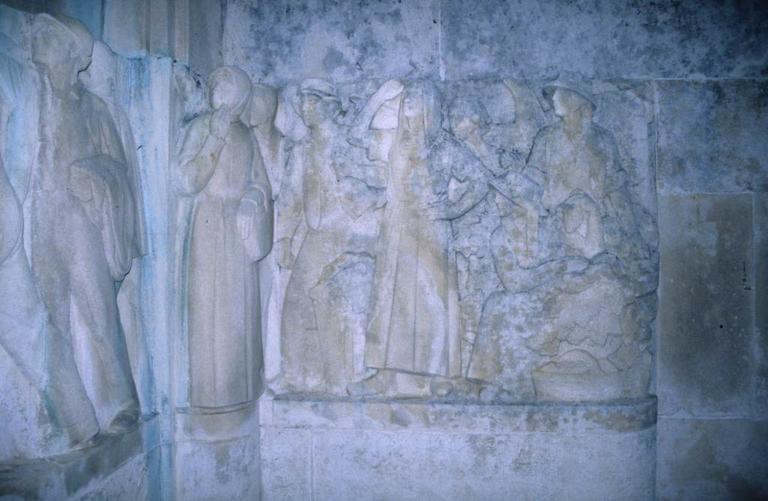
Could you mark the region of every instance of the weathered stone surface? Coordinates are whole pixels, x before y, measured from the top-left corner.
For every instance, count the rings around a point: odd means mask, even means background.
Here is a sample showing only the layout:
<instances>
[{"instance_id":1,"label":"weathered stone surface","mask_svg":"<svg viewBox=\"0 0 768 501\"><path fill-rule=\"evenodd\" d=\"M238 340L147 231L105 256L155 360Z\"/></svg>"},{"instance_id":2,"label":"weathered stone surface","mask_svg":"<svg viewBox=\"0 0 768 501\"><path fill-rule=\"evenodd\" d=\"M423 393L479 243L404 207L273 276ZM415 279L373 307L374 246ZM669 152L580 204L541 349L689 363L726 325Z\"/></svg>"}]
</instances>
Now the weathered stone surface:
<instances>
[{"instance_id":1,"label":"weathered stone surface","mask_svg":"<svg viewBox=\"0 0 768 501\"><path fill-rule=\"evenodd\" d=\"M188 63L194 70L202 74L208 74L223 63L223 52L224 21L223 14L224 4L220 2L210 2L206 0L188 0L188 24L180 25L180 29L188 29L188 35L186 40L187 48Z\"/></svg>"},{"instance_id":2,"label":"weathered stone surface","mask_svg":"<svg viewBox=\"0 0 768 501\"><path fill-rule=\"evenodd\" d=\"M222 409L256 400L261 390L261 319L256 305L260 304L259 279L256 264L270 252L272 244L272 193L266 170L253 135L239 117L250 103L251 83L246 74L239 68L224 66L211 73L209 91L212 111L198 117L189 124L178 160L180 194L189 199L180 201L180 206L189 208L177 225L188 232L181 239L188 242L185 253L186 317L190 379L188 406Z\"/></svg>"},{"instance_id":3,"label":"weathered stone surface","mask_svg":"<svg viewBox=\"0 0 768 501\"><path fill-rule=\"evenodd\" d=\"M657 497L663 500L755 499L763 499L768 496L768 422L745 420L711 420L660 418L658 426L659 459Z\"/></svg>"},{"instance_id":4,"label":"weathered stone surface","mask_svg":"<svg viewBox=\"0 0 768 501\"><path fill-rule=\"evenodd\" d=\"M177 477L176 482L177 496L182 499L201 500L224 499L259 499L259 441L258 434L254 432L252 436L234 439L224 442L195 441L181 440L176 444L176 460L180 462L179 467L176 471Z\"/></svg>"},{"instance_id":5,"label":"weathered stone surface","mask_svg":"<svg viewBox=\"0 0 768 501\"><path fill-rule=\"evenodd\" d=\"M755 330L754 334L756 343L755 354L755 369L754 380L755 388L753 416L757 418L768 415L768 194L754 194L754 203L755 227L754 236L755 240L753 245L754 253L754 278Z\"/></svg>"},{"instance_id":6,"label":"weathered stone surface","mask_svg":"<svg viewBox=\"0 0 768 501\"><path fill-rule=\"evenodd\" d=\"M312 498L313 469L312 464L312 431L305 429L290 428L282 429L274 427L262 427L260 432L261 448L262 500L303 500Z\"/></svg>"},{"instance_id":7,"label":"weathered stone surface","mask_svg":"<svg viewBox=\"0 0 768 501\"><path fill-rule=\"evenodd\" d=\"M266 397L261 403L262 427L275 426L294 429L316 428L355 429L386 431L401 431L405 429L424 432L435 429L455 433L513 433L517 432L598 433L627 432L643 430L653 426L656 420L656 403L654 399L614 402L602 405L586 404L544 404L482 405L467 403L414 402L407 400L297 400L286 398L271 399Z\"/></svg>"},{"instance_id":8,"label":"weathered stone surface","mask_svg":"<svg viewBox=\"0 0 768 501\"><path fill-rule=\"evenodd\" d=\"M268 338L267 358L279 358L282 368L271 386L278 393L378 395L514 401L547 400L605 400L646 396L650 371L650 325L655 314L657 243L650 140L652 112L649 86L635 82L586 82L577 75L565 74L555 81L532 82L487 80L436 85L412 80L367 81L338 86L327 80L306 79L296 91L288 86L276 120L290 152L280 187L276 191L276 265L272 271L278 283L285 283L279 353Z\"/></svg>"},{"instance_id":9,"label":"weathered stone surface","mask_svg":"<svg viewBox=\"0 0 768 501\"><path fill-rule=\"evenodd\" d=\"M603 407L557 405L543 411L548 417L567 425L549 427L546 417L539 423L539 406L445 406L419 404L273 401L275 413L269 416L268 405L262 428L262 467L265 480L264 499L303 499L309 495L317 499L467 499L536 498L601 499L648 499L654 496L655 419L646 420L647 413L653 406L646 403L626 404L607 420L613 423L596 426L589 414L608 415ZM452 418L427 423L413 417L442 414L456 417L464 423L456 427ZM624 429L620 424L629 421L644 423L641 427ZM520 417L509 421L509 412Z\"/></svg>"},{"instance_id":10,"label":"weathered stone surface","mask_svg":"<svg viewBox=\"0 0 768 501\"><path fill-rule=\"evenodd\" d=\"M461 0L450 0L441 4L442 46L446 78L453 79L496 75L515 78L538 78L554 71L569 70L604 78L760 77L766 75L768 50L766 6L761 1L716 3L708 1L695 3L609 2L598 0L580 0L565 2L540 2L528 0L465 2Z\"/></svg>"},{"instance_id":11,"label":"weathered stone surface","mask_svg":"<svg viewBox=\"0 0 768 501\"><path fill-rule=\"evenodd\" d=\"M755 137L756 132L768 130L768 83L764 80L708 81L675 81L657 81L658 97L658 170L659 188L662 193L674 193L768 191L768 143Z\"/></svg>"},{"instance_id":12,"label":"weathered stone surface","mask_svg":"<svg viewBox=\"0 0 768 501\"><path fill-rule=\"evenodd\" d=\"M327 78L340 82L363 78L390 78L435 76L439 71L439 3L432 0L421 2L382 2L364 1L356 3L312 0L298 3L289 1L259 2L248 0L236 0L227 4L224 47L225 62L244 68L253 80L271 83L298 82L307 77Z\"/></svg>"},{"instance_id":13,"label":"weathered stone surface","mask_svg":"<svg viewBox=\"0 0 768 501\"><path fill-rule=\"evenodd\" d=\"M159 421L155 416L125 434L103 435L89 448L43 460L7 462L0 464L0 497L15 496L26 499L102 499L117 495L119 499L148 499L151 494L157 492L157 485L150 470L159 467L158 449L154 440L158 430Z\"/></svg>"},{"instance_id":14,"label":"weathered stone surface","mask_svg":"<svg viewBox=\"0 0 768 501\"><path fill-rule=\"evenodd\" d=\"M753 326L752 241L752 196L748 194L733 195L709 195L665 196L660 199L661 273L660 296L660 327L658 373L660 411L662 415L722 416L745 417L750 415L752 384Z\"/></svg>"}]
</instances>

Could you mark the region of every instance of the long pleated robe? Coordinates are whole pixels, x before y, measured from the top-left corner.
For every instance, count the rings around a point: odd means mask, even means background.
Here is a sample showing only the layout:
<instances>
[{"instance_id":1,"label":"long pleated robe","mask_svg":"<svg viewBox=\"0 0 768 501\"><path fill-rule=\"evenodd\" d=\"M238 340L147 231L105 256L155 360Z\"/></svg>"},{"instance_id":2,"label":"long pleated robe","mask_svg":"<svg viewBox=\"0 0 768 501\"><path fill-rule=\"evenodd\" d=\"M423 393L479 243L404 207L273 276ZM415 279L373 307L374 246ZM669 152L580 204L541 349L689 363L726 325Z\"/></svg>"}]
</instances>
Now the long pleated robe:
<instances>
[{"instance_id":1,"label":"long pleated robe","mask_svg":"<svg viewBox=\"0 0 768 501\"><path fill-rule=\"evenodd\" d=\"M257 261L266 252L249 252L248 241L243 239L237 224L237 214L243 200L254 190L261 191L266 201L272 199L269 185L257 150L249 132L241 122L232 123L226 139L226 143L217 158L197 154L209 128L210 115L201 117L192 125L180 157L185 176L195 179L196 162L216 162L213 174L203 185L187 184L195 196L188 247L188 328L190 389L188 402L195 407L221 408L243 404L259 397L260 383L257 375L261 365L261 344L259 332L259 301ZM258 236L264 228L254 226L252 233ZM271 219L271 213L262 217Z\"/></svg>"},{"instance_id":2,"label":"long pleated robe","mask_svg":"<svg viewBox=\"0 0 768 501\"><path fill-rule=\"evenodd\" d=\"M440 201L433 188L434 181L428 165L426 141L423 126L414 126L401 117L396 140L390 153L388 199L379 238L372 300L373 308L366 338L365 362L368 367L447 377L460 376L457 280L455 258L450 245L451 233L449 220L441 219Z\"/></svg>"}]
</instances>

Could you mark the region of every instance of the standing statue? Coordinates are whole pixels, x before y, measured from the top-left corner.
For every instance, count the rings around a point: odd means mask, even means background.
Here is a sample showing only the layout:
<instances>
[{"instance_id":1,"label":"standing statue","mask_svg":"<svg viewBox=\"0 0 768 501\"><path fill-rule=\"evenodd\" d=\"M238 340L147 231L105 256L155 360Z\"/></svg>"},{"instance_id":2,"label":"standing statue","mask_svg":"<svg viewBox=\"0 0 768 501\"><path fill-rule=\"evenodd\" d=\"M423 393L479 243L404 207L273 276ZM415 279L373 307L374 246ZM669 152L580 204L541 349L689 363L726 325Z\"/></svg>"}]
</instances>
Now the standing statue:
<instances>
[{"instance_id":1,"label":"standing statue","mask_svg":"<svg viewBox=\"0 0 768 501\"><path fill-rule=\"evenodd\" d=\"M429 137L431 122L434 118L431 97L423 85L415 84L405 88L401 96L396 133L389 155L387 197L376 257L372 304L365 349L365 366L377 372L358 386L350 385L350 393L367 392L420 395L439 394L450 390L450 383L430 379L460 377L461 365L459 347L458 304L455 257L450 247L451 229L444 194L429 165ZM425 377L407 378L402 374L412 374Z\"/></svg>"},{"instance_id":2,"label":"standing statue","mask_svg":"<svg viewBox=\"0 0 768 501\"><path fill-rule=\"evenodd\" d=\"M213 111L196 118L189 127L179 159L181 184L184 192L194 198L188 242L187 268L189 364L189 404L194 407L227 408L255 400L260 393L261 345L257 262L268 254L272 245L272 193L258 146L241 117L251 94L251 83L247 75L237 67L223 66L209 76L209 99Z\"/></svg>"},{"instance_id":3,"label":"standing statue","mask_svg":"<svg viewBox=\"0 0 768 501\"><path fill-rule=\"evenodd\" d=\"M19 137L19 130L10 135L8 130L18 127L16 114L32 111L28 109L15 110L18 103L25 102L32 75L19 63L4 53L0 55L0 346L10 357L29 383L38 393L48 415L51 429L43 443L21 448L30 455L48 455L87 445L89 441L99 430L94 411L86 393L74 360L71 343L51 322L33 280L24 250L22 209L19 199L26 196L25 192L17 196L6 173L4 158L8 136ZM13 145L20 170L28 170L33 162L33 158L18 154L25 147L18 143Z\"/></svg>"},{"instance_id":4,"label":"standing statue","mask_svg":"<svg viewBox=\"0 0 768 501\"><path fill-rule=\"evenodd\" d=\"M334 86L327 81L311 78L302 82L299 91L301 117L308 130L308 136L294 148L289 167L289 175L280 194L283 220L280 231L285 236L281 244L282 264L291 267L283 306L281 343L283 380L289 391L331 392L344 387L347 375L351 372L351 341L346 337L339 311L328 303L325 279L353 246L349 229L353 221L342 208L339 185L334 165L340 156L336 151L341 139L346 137L344 127L335 121L341 112L341 105ZM293 248L299 248L293 259Z\"/></svg>"},{"instance_id":5,"label":"standing statue","mask_svg":"<svg viewBox=\"0 0 768 501\"><path fill-rule=\"evenodd\" d=\"M80 22L70 18L40 14L33 20L32 59L40 70L42 86L40 131L41 147L30 191L31 266L54 325L72 341L76 351L79 368L102 430L121 431L133 426L139 416L139 407L117 306L117 292L134 259L141 255L141 217L136 201L136 173L131 172L118 130L106 104L78 82L77 75L90 64L93 44L92 36Z\"/></svg>"},{"instance_id":6,"label":"standing statue","mask_svg":"<svg viewBox=\"0 0 768 501\"><path fill-rule=\"evenodd\" d=\"M256 143L272 189L273 204L277 204L286 163L285 138L275 124L279 102L277 89L263 84L253 84L249 103L243 112L243 120L250 129ZM264 353L264 378L269 381L279 370L280 319L282 314L283 299L287 283L287 277L279 272L277 254L272 252L258 265L261 311L261 329ZM277 209L273 211L272 229L276 226ZM278 356L268 357L267 353L273 353Z\"/></svg>"},{"instance_id":7,"label":"standing statue","mask_svg":"<svg viewBox=\"0 0 768 501\"><path fill-rule=\"evenodd\" d=\"M127 171L137 207L142 207L142 192L139 178L139 166L136 146L131 126L126 111L117 101L116 93L118 69L117 55L102 41L94 41L91 63L86 70L80 73L78 78L88 90L103 100L113 118L122 143L128 168ZM145 341L141 331L140 282L142 267L140 261L134 263L121 285L117 298L121 325L123 329L134 375L137 379L137 384L141 386L141 376L146 373L148 362ZM146 253L144 223L140 210L136 223L136 229L138 250L142 255Z\"/></svg>"}]
</instances>

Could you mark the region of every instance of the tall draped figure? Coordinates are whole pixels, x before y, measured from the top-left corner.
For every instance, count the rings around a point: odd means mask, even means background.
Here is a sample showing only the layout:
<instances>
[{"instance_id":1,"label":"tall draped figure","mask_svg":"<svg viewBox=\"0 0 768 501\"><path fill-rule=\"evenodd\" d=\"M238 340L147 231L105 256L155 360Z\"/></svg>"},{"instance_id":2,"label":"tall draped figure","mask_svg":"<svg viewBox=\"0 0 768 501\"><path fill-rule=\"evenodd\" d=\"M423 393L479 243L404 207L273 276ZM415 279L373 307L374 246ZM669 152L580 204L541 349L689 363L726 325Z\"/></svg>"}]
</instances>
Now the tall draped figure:
<instances>
[{"instance_id":1,"label":"tall draped figure","mask_svg":"<svg viewBox=\"0 0 768 501\"><path fill-rule=\"evenodd\" d=\"M458 304L455 259L450 247L451 235L450 222L443 216L444 202L439 195L438 183L429 169L427 135L429 115L428 104L422 86L416 85L405 89L400 106L397 132L389 157L388 197L379 238L373 290L373 307L366 338L365 365L370 368L386 369L437 376L454 377L460 374L460 361L458 327Z\"/></svg>"},{"instance_id":2,"label":"tall draped figure","mask_svg":"<svg viewBox=\"0 0 768 501\"><path fill-rule=\"evenodd\" d=\"M272 198L270 186L257 144L240 117L250 97L251 81L241 69L224 66L212 72L209 81L212 112L201 116L192 122L184 141L179 161L182 190L194 198L187 247L187 309L189 364L189 405L199 408L223 408L241 405L256 399L260 390L261 350L257 261L265 257L271 247Z\"/></svg>"}]
</instances>

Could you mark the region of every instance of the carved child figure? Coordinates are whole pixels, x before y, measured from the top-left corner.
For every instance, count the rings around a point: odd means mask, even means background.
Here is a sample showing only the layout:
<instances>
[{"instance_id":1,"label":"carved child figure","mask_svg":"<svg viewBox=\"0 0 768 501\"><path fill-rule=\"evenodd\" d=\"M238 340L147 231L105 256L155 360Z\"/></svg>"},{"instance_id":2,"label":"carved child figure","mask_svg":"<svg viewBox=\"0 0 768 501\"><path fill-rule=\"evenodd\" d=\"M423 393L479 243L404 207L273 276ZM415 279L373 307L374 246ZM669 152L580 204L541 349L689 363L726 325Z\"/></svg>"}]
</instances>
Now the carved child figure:
<instances>
[{"instance_id":1,"label":"carved child figure","mask_svg":"<svg viewBox=\"0 0 768 501\"><path fill-rule=\"evenodd\" d=\"M258 397L261 384L257 377L261 364L257 262L269 253L271 246L272 195L267 175L255 142L240 116L249 99L251 84L247 74L235 67L225 66L214 71L209 78L209 94L212 111L193 120L185 138L179 160L181 182L184 192L194 197L187 258L188 294L187 299L190 379L189 404L193 407L227 408L251 401Z\"/></svg>"}]
</instances>

